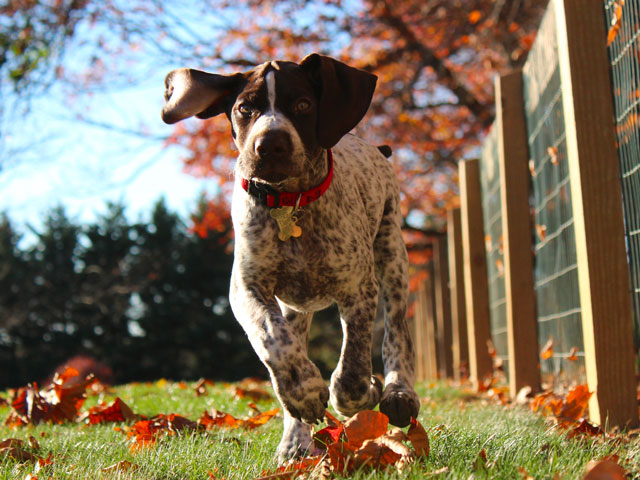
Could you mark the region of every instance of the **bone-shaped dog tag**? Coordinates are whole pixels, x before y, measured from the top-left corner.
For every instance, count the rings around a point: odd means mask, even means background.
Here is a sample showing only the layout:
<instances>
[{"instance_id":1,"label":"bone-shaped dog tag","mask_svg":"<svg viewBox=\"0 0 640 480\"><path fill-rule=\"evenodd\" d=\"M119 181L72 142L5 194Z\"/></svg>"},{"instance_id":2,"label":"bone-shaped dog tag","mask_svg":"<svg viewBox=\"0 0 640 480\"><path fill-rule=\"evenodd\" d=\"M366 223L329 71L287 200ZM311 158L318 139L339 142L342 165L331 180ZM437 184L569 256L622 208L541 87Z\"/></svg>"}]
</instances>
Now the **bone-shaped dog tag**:
<instances>
[{"instance_id":1,"label":"bone-shaped dog tag","mask_svg":"<svg viewBox=\"0 0 640 480\"><path fill-rule=\"evenodd\" d=\"M280 208L275 208L270 210L270 216L276 220L280 229L278 237L281 241L285 241L292 237L301 237L302 231L300 227L296 225L298 219L293 213L294 207L290 206L285 206Z\"/></svg>"}]
</instances>

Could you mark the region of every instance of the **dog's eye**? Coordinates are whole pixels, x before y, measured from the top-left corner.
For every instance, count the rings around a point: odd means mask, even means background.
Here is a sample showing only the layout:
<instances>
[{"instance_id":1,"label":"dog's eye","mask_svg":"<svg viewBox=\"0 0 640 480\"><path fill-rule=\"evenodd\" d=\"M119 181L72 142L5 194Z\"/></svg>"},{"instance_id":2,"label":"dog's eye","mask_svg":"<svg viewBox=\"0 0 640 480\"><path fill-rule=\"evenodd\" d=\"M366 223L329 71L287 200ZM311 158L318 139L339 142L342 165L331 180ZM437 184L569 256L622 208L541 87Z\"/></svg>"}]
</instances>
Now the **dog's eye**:
<instances>
[{"instance_id":1,"label":"dog's eye","mask_svg":"<svg viewBox=\"0 0 640 480\"><path fill-rule=\"evenodd\" d=\"M242 104L237 107L237 111L242 115L244 116L248 116L252 115L253 111L253 108L247 104Z\"/></svg>"},{"instance_id":2,"label":"dog's eye","mask_svg":"<svg viewBox=\"0 0 640 480\"><path fill-rule=\"evenodd\" d=\"M294 109L296 113L305 113L310 109L312 105L310 101L307 99L301 99L296 103Z\"/></svg>"}]
</instances>

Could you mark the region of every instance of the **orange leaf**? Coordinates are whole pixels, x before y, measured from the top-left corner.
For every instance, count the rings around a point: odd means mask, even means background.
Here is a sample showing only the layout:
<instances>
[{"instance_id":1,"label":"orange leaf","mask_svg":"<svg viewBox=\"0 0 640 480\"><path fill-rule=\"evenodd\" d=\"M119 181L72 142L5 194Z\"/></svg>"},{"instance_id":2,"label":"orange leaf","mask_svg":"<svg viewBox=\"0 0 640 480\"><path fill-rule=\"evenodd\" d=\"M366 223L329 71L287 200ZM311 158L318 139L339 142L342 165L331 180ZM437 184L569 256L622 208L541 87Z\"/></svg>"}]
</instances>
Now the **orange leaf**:
<instances>
[{"instance_id":1,"label":"orange leaf","mask_svg":"<svg viewBox=\"0 0 640 480\"><path fill-rule=\"evenodd\" d=\"M613 7L614 9L614 15L611 22L611 26L608 32L607 39L607 46L611 45L615 39L619 31L621 24L621 22L625 0L616 0Z\"/></svg>"},{"instance_id":2,"label":"orange leaf","mask_svg":"<svg viewBox=\"0 0 640 480\"><path fill-rule=\"evenodd\" d=\"M574 346L570 351L568 356L567 359L567 360L572 362L577 360L578 358L577 356L578 348Z\"/></svg>"},{"instance_id":3,"label":"orange leaf","mask_svg":"<svg viewBox=\"0 0 640 480\"><path fill-rule=\"evenodd\" d=\"M488 339L486 343L487 345L488 352L491 358L493 359L496 357L497 353L494 345L491 339Z\"/></svg>"},{"instance_id":4,"label":"orange leaf","mask_svg":"<svg viewBox=\"0 0 640 480\"><path fill-rule=\"evenodd\" d=\"M255 401L264 401L271 400L273 397L266 391L262 389L243 389L236 386L235 392L236 396L240 398L249 398Z\"/></svg>"},{"instance_id":5,"label":"orange leaf","mask_svg":"<svg viewBox=\"0 0 640 480\"><path fill-rule=\"evenodd\" d=\"M566 399L559 416L574 420L580 419L584 414L588 406L589 400L593 393L589 391L587 385L578 385L568 393Z\"/></svg>"},{"instance_id":6,"label":"orange leaf","mask_svg":"<svg viewBox=\"0 0 640 480\"><path fill-rule=\"evenodd\" d=\"M428 436L423 426L414 418L411 419L411 424L407 432L408 439L412 444L417 456L428 456L430 451L430 447L429 440Z\"/></svg>"},{"instance_id":7,"label":"orange leaf","mask_svg":"<svg viewBox=\"0 0 640 480\"><path fill-rule=\"evenodd\" d=\"M482 13L478 10L474 10L468 14L468 21L472 24L474 25L479 22L482 17Z\"/></svg>"},{"instance_id":8,"label":"orange leaf","mask_svg":"<svg viewBox=\"0 0 640 480\"><path fill-rule=\"evenodd\" d=\"M586 469L585 474L582 478L582 480L626 480L628 472L621 466L617 462L613 457L600 460L593 460L588 463Z\"/></svg>"},{"instance_id":9,"label":"orange leaf","mask_svg":"<svg viewBox=\"0 0 640 480\"><path fill-rule=\"evenodd\" d=\"M118 397L108 405L104 403L104 402L89 409L89 411L82 416L81 419L88 419L89 424L93 425L110 422L121 422L133 420L137 418L137 415Z\"/></svg>"},{"instance_id":10,"label":"orange leaf","mask_svg":"<svg viewBox=\"0 0 640 480\"><path fill-rule=\"evenodd\" d=\"M549 337L549 339L547 342L543 347L540 353L540 357L544 360L546 360L552 357L554 352L553 353L553 348L554 342L552 337Z\"/></svg>"},{"instance_id":11,"label":"orange leaf","mask_svg":"<svg viewBox=\"0 0 640 480\"><path fill-rule=\"evenodd\" d=\"M123 472L136 470L139 466L135 464L126 460L122 460L124 461L119 462L108 467L103 468L101 471L106 473L113 472Z\"/></svg>"},{"instance_id":12,"label":"orange leaf","mask_svg":"<svg viewBox=\"0 0 640 480\"><path fill-rule=\"evenodd\" d=\"M545 225L542 225L536 224L536 232L540 240L540 241L544 241L546 237L546 231L547 229Z\"/></svg>"},{"instance_id":13,"label":"orange leaf","mask_svg":"<svg viewBox=\"0 0 640 480\"><path fill-rule=\"evenodd\" d=\"M551 146L547 148L547 153L549 154L551 163L554 165L558 165L558 148L554 146Z\"/></svg>"},{"instance_id":14,"label":"orange leaf","mask_svg":"<svg viewBox=\"0 0 640 480\"><path fill-rule=\"evenodd\" d=\"M378 411L366 410L358 413L344 423L344 433L349 443L354 447L358 448L367 440L376 438L384 434L387 430L389 421L387 416Z\"/></svg>"},{"instance_id":15,"label":"orange leaf","mask_svg":"<svg viewBox=\"0 0 640 480\"><path fill-rule=\"evenodd\" d=\"M278 414L279 410L278 408L264 412L260 413L255 416L248 419L244 421L243 427L249 429L254 429L266 423L272 418Z\"/></svg>"}]
</instances>

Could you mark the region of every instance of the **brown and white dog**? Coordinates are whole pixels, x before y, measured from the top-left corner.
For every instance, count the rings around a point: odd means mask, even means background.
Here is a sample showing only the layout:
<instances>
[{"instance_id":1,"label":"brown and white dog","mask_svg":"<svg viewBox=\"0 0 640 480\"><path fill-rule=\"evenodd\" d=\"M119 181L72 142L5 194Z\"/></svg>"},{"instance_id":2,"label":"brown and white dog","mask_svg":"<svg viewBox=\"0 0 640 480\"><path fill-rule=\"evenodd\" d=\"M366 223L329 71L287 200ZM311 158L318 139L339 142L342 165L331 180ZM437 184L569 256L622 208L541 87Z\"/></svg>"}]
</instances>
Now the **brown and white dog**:
<instances>
[{"instance_id":1,"label":"brown and white dog","mask_svg":"<svg viewBox=\"0 0 640 480\"><path fill-rule=\"evenodd\" d=\"M323 418L328 399L339 413L348 416L378 404L393 425L406 426L419 412L419 399L414 390L414 352L405 317L408 293L408 257L402 237L399 192L393 167L379 150L349 133L368 111L377 80L376 76L315 53L299 62L271 61L243 73L219 75L188 69L175 70L167 75L163 120L170 124L191 116L205 119L225 112L231 123L233 137L239 151L232 205L232 216L235 233L235 252L230 298L233 312L244 329L257 355L269 370L274 388L284 408L284 434L277 451L281 460L312 448L311 424ZM307 354L307 338L313 313L336 302L339 308L343 331L343 343L339 362L332 375L329 389ZM371 359L372 331L380 295L384 303L385 329L383 348L385 386L372 374Z\"/></svg>"}]
</instances>

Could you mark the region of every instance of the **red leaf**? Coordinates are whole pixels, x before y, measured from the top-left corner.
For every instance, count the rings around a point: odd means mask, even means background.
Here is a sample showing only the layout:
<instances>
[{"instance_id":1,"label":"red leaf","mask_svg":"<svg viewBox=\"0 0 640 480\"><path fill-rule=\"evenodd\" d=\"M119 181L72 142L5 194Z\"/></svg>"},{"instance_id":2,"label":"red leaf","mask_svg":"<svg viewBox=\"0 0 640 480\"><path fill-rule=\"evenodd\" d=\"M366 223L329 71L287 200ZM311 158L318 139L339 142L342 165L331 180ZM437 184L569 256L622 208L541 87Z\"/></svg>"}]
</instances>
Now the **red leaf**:
<instances>
[{"instance_id":1,"label":"red leaf","mask_svg":"<svg viewBox=\"0 0 640 480\"><path fill-rule=\"evenodd\" d=\"M103 402L99 405L90 408L88 412L82 416L82 419L88 419L89 424L93 425L110 422L121 422L135 420L138 416L118 397L108 405Z\"/></svg>"},{"instance_id":2,"label":"red leaf","mask_svg":"<svg viewBox=\"0 0 640 480\"><path fill-rule=\"evenodd\" d=\"M414 449L417 456L428 456L430 451L430 447L429 440L428 436L423 426L414 418L411 419L411 424L408 430L407 435Z\"/></svg>"},{"instance_id":3,"label":"red leaf","mask_svg":"<svg viewBox=\"0 0 640 480\"><path fill-rule=\"evenodd\" d=\"M236 387L235 392L236 396L240 398L249 398L255 401L264 401L271 400L273 397L266 391L262 389L245 389Z\"/></svg>"},{"instance_id":4,"label":"red leaf","mask_svg":"<svg viewBox=\"0 0 640 480\"><path fill-rule=\"evenodd\" d=\"M344 423L344 432L348 441L353 447L358 448L368 439L374 439L384 434L387 429L389 421L387 416L380 412L376 411L367 410L358 413Z\"/></svg>"}]
</instances>

